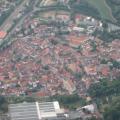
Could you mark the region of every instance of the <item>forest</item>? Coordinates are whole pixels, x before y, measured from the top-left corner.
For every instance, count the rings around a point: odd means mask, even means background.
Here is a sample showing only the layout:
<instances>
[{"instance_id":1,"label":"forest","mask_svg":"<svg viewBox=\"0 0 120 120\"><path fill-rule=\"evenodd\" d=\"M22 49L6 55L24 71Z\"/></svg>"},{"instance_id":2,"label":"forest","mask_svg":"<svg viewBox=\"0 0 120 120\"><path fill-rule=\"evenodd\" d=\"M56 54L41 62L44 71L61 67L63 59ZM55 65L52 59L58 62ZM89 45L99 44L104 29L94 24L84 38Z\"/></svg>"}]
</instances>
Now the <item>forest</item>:
<instances>
[{"instance_id":1,"label":"forest","mask_svg":"<svg viewBox=\"0 0 120 120\"><path fill-rule=\"evenodd\" d=\"M120 78L116 79L118 80L111 80L113 81L106 79L101 79L99 83L91 85L88 91L90 95L94 100L94 102L96 102L99 108L99 109L103 114L105 120L120 120L120 88L119 90L120 86Z\"/></svg>"}]
</instances>

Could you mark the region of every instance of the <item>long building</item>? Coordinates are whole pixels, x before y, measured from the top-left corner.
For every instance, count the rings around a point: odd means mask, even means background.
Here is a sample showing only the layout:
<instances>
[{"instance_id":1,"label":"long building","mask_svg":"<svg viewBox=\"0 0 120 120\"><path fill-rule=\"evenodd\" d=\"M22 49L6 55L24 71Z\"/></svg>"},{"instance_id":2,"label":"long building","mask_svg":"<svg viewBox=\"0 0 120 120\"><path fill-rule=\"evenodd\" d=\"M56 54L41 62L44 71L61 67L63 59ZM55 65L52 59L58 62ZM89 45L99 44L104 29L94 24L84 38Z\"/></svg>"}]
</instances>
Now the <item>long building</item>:
<instances>
[{"instance_id":1,"label":"long building","mask_svg":"<svg viewBox=\"0 0 120 120\"><path fill-rule=\"evenodd\" d=\"M44 119L50 120L48 119L53 120L62 120L62 119L64 120L65 116L64 115L64 110L60 109L59 103L56 101L52 102L46 102L40 103L36 102L30 103L25 103L13 104L9 105L9 111L11 119L12 120L46 120Z\"/></svg>"}]
</instances>

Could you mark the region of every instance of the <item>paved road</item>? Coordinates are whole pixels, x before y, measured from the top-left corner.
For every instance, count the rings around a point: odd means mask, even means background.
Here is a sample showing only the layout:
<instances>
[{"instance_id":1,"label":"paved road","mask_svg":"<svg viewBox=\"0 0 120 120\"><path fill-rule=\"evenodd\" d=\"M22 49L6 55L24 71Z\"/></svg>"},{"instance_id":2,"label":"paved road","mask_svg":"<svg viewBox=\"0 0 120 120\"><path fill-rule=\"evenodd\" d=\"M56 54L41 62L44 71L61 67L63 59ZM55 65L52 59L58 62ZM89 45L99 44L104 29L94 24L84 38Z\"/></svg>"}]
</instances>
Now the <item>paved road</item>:
<instances>
[{"instance_id":1,"label":"paved road","mask_svg":"<svg viewBox=\"0 0 120 120\"><path fill-rule=\"evenodd\" d=\"M42 0L40 4L40 8L41 7L45 5L47 0Z\"/></svg>"},{"instance_id":2,"label":"paved road","mask_svg":"<svg viewBox=\"0 0 120 120\"><path fill-rule=\"evenodd\" d=\"M28 0L23 0L25 1L21 1L23 2L18 6L17 7L14 11L5 21L0 28L1 31L3 31L7 32L13 24L14 20L19 13L24 7L24 5L28 2L30 1Z\"/></svg>"},{"instance_id":3,"label":"paved road","mask_svg":"<svg viewBox=\"0 0 120 120\"><path fill-rule=\"evenodd\" d=\"M15 25L13 29L9 32L4 40L0 42L0 45L1 49L0 50L1 50L7 45L11 44L15 39L14 38L10 39L8 38L11 38L12 34L15 32L16 28L22 25L24 20L25 20L26 17L31 15L33 11L34 13L36 10L40 10L47 9L47 7L41 8L46 4L46 0L41 0L40 5L41 7L40 8L36 8L36 3L37 5L38 0L35 0L33 5L32 6L30 11L26 14L22 16L21 17L17 24ZM11 15L5 22L2 26L1 29L3 28L3 30L6 25L7 24L11 21L12 23L12 19L13 21L15 17L12 16L16 16L17 12L18 14L20 10L22 10L25 4L31 0L25 0Z\"/></svg>"},{"instance_id":4,"label":"paved road","mask_svg":"<svg viewBox=\"0 0 120 120\"><path fill-rule=\"evenodd\" d=\"M31 6L31 10L26 14L22 16L21 17L17 24L13 27L13 29L9 32L5 38L5 40L4 38L1 42L0 40L0 48L1 46L0 50L1 50L7 45L11 44L15 39L14 38L10 39L8 38L11 38L12 34L15 32L16 28L22 25L24 20L25 20L26 17L30 15L33 11L33 9L37 3L38 1L39 0L35 0L33 5ZM23 6L28 2L31 0L24 0L27 1L23 3L25 4L22 4L21 9L18 10L22 10L23 7L22 6ZM7 20L8 22L9 17ZM3 43L6 42L6 44ZM16 13L16 12L15 11L15 13ZM14 19L14 18L13 17L13 19Z\"/></svg>"}]
</instances>

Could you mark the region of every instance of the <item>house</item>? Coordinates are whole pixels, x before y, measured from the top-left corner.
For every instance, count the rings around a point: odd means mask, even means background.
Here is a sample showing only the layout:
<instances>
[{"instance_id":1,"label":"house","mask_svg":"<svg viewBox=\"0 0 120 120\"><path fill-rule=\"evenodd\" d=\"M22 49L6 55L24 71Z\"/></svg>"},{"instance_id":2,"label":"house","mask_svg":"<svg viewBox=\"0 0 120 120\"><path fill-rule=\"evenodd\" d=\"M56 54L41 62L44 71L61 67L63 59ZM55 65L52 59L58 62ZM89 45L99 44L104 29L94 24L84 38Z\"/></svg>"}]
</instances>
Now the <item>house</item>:
<instances>
[{"instance_id":1,"label":"house","mask_svg":"<svg viewBox=\"0 0 120 120\"><path fill-rule=\"evenodd\" d=\"M95 65L89 65L84 67L85 71L87 74L88 75L96 75L97 73L97 69Z\"/></svg>"},{"instance_id":2,"label":"house","mask_svg":"<svg viewBox=\"0 0 120 120\"><path fill-rule=\"evenodd\" d=\"M68 22L70 19L70 15L68 14L58 14L57 16L56 14L56 19L60 20L64 22Z\"/></svg>"},{"instance_id":3,"label":"house","mask_svg":"<svg viewBox=\"0 0 120 120\"><path fill-rule=\"evenodd\" d=\"M75 47L77 47L81 44L87 40L88 40L88 36L84 35L79 36L73 35L69 35L67 39L68 39L70 46Z\"/></svg>"},{"instance_id":4,"label":"house","mask_svg":"<svg viewBox=\"0 0 120 120\"><path fill-rule=\"evenodd\" d=\"M99 68L97 69L99 69L101 74L104 76L108 77L110 72L110 69L108 65L105 65L101 64Z\"/></svg>"},{"instance_id":5,"label":"house","mask_svg":"<svg viewBox=\"0 0 120 120\"><path fill-rule=\"evenodd\" d=\"M0 39L4 39L6 37L7 33L8 32L0 31Z\"/></svg>"},{"instance_id":6,"label":"house","mask_svg":"<svg viewBox=\"0 0 120 120\"><path fill-rule=\"evenodd\" d=\"M63 80L63 84L65 89L68 90L69 94L72 94L76 89L75 85L72 80Z\"/></svg>"}]
</instances>

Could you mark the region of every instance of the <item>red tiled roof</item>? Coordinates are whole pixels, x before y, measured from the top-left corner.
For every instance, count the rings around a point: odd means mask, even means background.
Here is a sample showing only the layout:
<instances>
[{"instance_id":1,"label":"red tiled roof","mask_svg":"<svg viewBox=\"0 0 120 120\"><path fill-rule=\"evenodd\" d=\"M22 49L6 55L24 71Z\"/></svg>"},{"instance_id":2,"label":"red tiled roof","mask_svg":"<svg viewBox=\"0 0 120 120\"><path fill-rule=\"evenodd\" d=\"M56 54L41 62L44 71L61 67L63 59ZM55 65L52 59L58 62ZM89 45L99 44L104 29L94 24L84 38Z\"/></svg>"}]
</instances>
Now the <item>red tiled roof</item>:
<instances>
[{"instance_id":1,"label":"red tiled roof","mask_svg":"<svg viewBox=\"0 0 120 120\"><path fill-rule=\"evenodd\" d=\"M69 39L71 44L75 45L79 45L84 41L88 39L88 37L84 35L82 36L78 36L80 37L74 36L69 36L69 38L67 39Z\"/></svg>"},{"instance_id":2,"label":"red tiled roof","mask_svg":"<svg viewBox=\"0 0 120 120\"><path fill-rule=\"evenodd\" d=\"M108 75L110 71L108 70L110 70L109 67L104 67L101 71L104 76L108 76Z\"/></svg>"},{"instance_id":3,"label":"red tiled roof","mask_svg":"<svg viewBox=\"0 0 120 120\"><path fill-rule=\"evenodd\" d=\"M81 19L81 16L82 15L78 14L74 17L77 19Z\"/></svg>"},{"instance_id":4,"label":"red tiled roof","mask_svg":"<svg viewBox=\"0 0 120 120\"><path fill-rule=\"evenodd\" d=\"M87 66L86 65L85 70L87 73L88 74L93 74L97 72L96 70L96 66L89 65L91 66Z\"/></svg>"},{"instance_id":5,"label":"red tiled roof","mask_svg":"<svg viewBox=\"0 0 120 120\"><path fill-rule=\"evenodd\" d=\"M2 31L0 31L0 39L6 38L4 37L8 34L6 32Z\"/></svg>"},{"instance_id":6,"label":"red tiled roof","mask_svg":"<svg viewBox=\"0 0 120 120\"><path fill-rule=\"evenodd\" d=\"M48 95L46 92L42 91L38 91L37 93L36 91L36 96L44 97Z\"/></svg>"}]
</instances>

